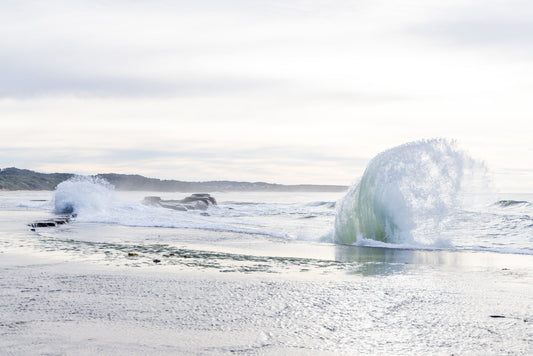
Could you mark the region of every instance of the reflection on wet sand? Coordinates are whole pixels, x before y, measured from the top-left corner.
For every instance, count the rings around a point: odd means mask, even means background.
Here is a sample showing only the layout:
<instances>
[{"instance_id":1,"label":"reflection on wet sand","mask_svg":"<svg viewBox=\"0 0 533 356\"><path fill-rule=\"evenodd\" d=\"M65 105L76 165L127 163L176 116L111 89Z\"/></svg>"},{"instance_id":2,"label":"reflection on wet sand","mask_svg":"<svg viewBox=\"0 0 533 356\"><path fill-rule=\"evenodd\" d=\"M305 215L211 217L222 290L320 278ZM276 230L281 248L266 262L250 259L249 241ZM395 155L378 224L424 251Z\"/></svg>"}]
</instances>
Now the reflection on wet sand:
<instances>
[{"instance_id":1,"label":"reflection on wet sand","mask_svg":"<svg viewBox=\"0 0 533 356\"><path fill-rule=\"evenodd\" d=\"M355 263L360 264L355 273L360 273L366 275L373 275L398 273L404 271L412 266L426 265L428 266L433 265L453 267L468 267L497 268L502 269L513 268L528 267L531 259L529 255L503 254L480 251L448 250L417 250L341 245L335 247L335 260L340 262Z\"/></svg>"}]
</instances>

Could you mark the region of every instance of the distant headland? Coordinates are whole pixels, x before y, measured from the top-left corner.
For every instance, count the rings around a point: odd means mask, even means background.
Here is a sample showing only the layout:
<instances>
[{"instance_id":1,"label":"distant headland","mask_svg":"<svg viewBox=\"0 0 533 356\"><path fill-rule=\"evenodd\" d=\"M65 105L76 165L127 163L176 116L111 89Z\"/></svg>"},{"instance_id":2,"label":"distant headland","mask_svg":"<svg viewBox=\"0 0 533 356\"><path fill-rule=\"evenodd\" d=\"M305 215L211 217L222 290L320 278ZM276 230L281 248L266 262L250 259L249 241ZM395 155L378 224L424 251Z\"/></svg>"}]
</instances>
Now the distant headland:
<instances>
[{"instance_id":1,"label":"distant headland","mask_svg":"<svg viewBox=\"0 0 533 356\"><path fill-rule=\"evenodd\" d=\"M341 192L347 190L349 186L333 185L315 185L311 184L287 185L257 182L217 181L195 182L188 182L176 180L164 180L153 178L149 178L139 175L135 175L108 173L106 174L97 174L96 176L104 179L114 186L117 190L134 191L182 192L189 192L238 191L257 191L280 192ZM71 173L41 173L25 169L19 169L11 166L10 168L0 169L0 190L54 190L57 185L62 182L76 175Z\"/></svg>"}]
</instances>

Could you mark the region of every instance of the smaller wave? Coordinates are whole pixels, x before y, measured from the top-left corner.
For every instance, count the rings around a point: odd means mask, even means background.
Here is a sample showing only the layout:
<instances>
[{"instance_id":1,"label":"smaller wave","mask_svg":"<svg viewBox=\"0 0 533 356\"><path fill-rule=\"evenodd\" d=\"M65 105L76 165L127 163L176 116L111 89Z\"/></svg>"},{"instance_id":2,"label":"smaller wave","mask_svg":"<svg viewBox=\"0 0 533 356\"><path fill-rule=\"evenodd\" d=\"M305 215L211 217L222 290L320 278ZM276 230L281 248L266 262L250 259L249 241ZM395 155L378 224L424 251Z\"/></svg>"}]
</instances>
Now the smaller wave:
<instances>
[{"instance_id":1,"label":"smaller wave","mask_svg":"<svg viewBox=\"0 0 533 356\"><path fill-rule=\"evenodd\" d=\"M509 247L504 245L499 247L495 246L476 245L468 246L456 246L446 239L442 239L437 240L432 244L426 245L422 244L396 243L391 243L379 241L371 239L366 239L362 238L352 245L352 246L381 248L388 249L411 250L427 250L431 251L438 250L455 250L464 251L487 252L506 254L533 255L533 249Z\"/></svg>"},{"instance_id":2,"label":"smaller wave","mask_svg":"<svg viewBox=\"0 0 533 356\"><path fill-rule=\"evenodd\" d=\"M248 202L230 201L225 201L218 203L221 205L245 205L243 206L250 205L263 205L266 203L256 202Z\"/></svg>"},{"instance_id":3,"label":"smaller wave","mask_svg":"<svg viewBox=\"0 0 533 356\"><path fill-rule=\"evenodd\" d=\"M455 247L449 240L440 238L441 239L436 239L433 243L429 244L413 243L397 243L385 242L373 239L359 238L357 242L353 243L354 246L387 248L396 249L421 250L434 250L451 249L455 249Z\"/></svg>"},{"instance_id":4,"label":"smaller wave","mask_svg":"<svg viewBox=\"0 0 533 356\"><path fill-rule=\"evenodd\" d=\"M475 247L465 248L463 250L473 251L486 252L491 252L503 254L528 255L533 255L533 250L529 249L513 248L497 248L493 247L477 246L473 246Z\"/></svg>"},{"instance_id":5,"label":"smaller wave","mask_svg":"<svg viewBox=\"0 0 533 356\"><path fill-rule=\"evenodd\" d=\"M59 184L56 188L54 196L54 212L58 214L74 214L100 212L108 208L112 200L112 194L114 190L113 186L103 179L95 177L83 176L76 176Z\"/></svg>"},{"instance_id":6,"label":"smaller wave","mask_svg":"<svg viewBox=\"0 0 533 356\"><path fill-rule=\"evenodd\" d=\"M523 206L527 206L531 205L531 203L527 201L519 200L500 200L494 204L497 205L501 207Z\"/></svg>"},{"instance_id":7,"label":"smaller wave","mask_svg":"<svg viewBox=\"0 0 533 356\"><path fill-rule=\"evenodd\" d=\"M210 206L209 213L194 211L177 211L161 207L147 206L141 203L130 203L115 199L114 187L106 181L95 177L77 176L58 185L55 192L54 201L54 212L60 214L72 214L76 216L76 221L87 223L117 224L125 226L138 227L171 228L192 229L266 236L283 239L294 239L291 235L281 231L271 231L262 227L262 225L244 221L225 214L222 208ZM248 209L257 205L245 205ZM257 212L249 215L257 216Z\"/></svg>"},{"instance_id":8,"label":"smaller wave","mask_svg":"<svg viewBox=\"0 0 533 356\"><path fill-rule=\"evenodd\" d=\"M15 205L16 207L21 208L42 209L49 209L50 207L50 201L46 200L30 200L32 201L27 201L21 202Z\"/></svg>"},{"instance_id":9,"label":"smaller wave","mask_svg":"<svg viewBox=\"0 0 533 356\"><path fill-rule=\"evenodd\" d=\"M336 202L322 201L315 201L317 202L312 202L305 204L305 206L310 207L324 207L332 209L334 209L336 205Z\"/></svg>"}]
</instances>

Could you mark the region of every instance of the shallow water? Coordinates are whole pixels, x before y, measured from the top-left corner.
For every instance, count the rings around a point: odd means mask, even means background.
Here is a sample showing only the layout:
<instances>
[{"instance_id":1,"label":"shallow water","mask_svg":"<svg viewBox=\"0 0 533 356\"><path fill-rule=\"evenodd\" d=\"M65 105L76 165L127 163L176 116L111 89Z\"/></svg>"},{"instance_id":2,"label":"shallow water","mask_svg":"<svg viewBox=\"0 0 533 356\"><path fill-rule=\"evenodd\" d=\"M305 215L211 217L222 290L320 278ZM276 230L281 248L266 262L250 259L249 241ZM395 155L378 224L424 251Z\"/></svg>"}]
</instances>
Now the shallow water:
<instances>
[{"instance_id":1,"label":"shallow water","mask_svg":"<svg viewBox=\"0 0 533 356\"><path fill-rule=\"evenodd\" d=\"M219 205L209 207L206 211L179 211L140 204L144 196L159 195L166 199L180 199L188 195L183 193L121 192L105 189L97 184L90 184L85 188L70 195L64 193L61 198L76 208L76 216L69 225L56 228L37 229L36 235L42 238L40 244L71 240L89 243L119 243L125 246L137 244L164 244L172 247L181 246L197 247L208 250L256 255L268 254L308 258L331 258L334 235L334 223L343 193L213 193ZM435 224L431 216L425 220L420 217L418 226L412 231L417 240L390 242L376 241L361 235L354 244L360 246L421 250L428 249L489 251L518 254L533 254L533 203L533 194L483 196L483 203L450 210ZM57 193L43 192L1 192L0 197L0 208L9 215L24 212L35 214L37 220L40 212L43 219L52 215L58 204Z\"/></svg>"},{"instance_id":2,"label":"shallow water","mask_svg":"<svg viewBox=\"0 0 533 356\"><path fill-rule=\"evenodd\" d=\"M97 211L81 213L68 224L31 231L27 224L53 216L53 192L2 192L0 202L0 303L3 307L0 329L0 352L8 354L92 354L96 353L163 354L355 354L528 354L533 342L533 261L527 246L519 245L520 254L474 250L460 246L442 249L402 246L398 248L337 245L323 240L331 230L335 214L333 203L340 197L329 194L300 194L230 193L214 194L219 203L218 207L202 212L180 212L142 206L139 202L148 193L114 192L104 214ZM501 216L510 215L504 208L490 205ZM164 198L182 198L185 194L165 194Z\"/></svg>"},{"instance_id":3,"label":"shallow water","mask_svg":"<svg viewBox=\"0 0 533 356\"><path fill-rule=\"evenodd\" d=\"M67 259L116 266L141 267L156 264L182 270L190 268L209 269L224 272L266 272L270 273L309 272L324 274L380 274L401 273L427 265L498 268L520 267L531 263L532 251L530 217L526 214L531 208L527 195L520 196L526 203L488 204L483 212L459 211L449 220L456 222L444 231L438 231L439 241L446 240L446 245L393 244L367 240L354 246L340 245L330 242L337 204L342 194L320 193L222 193L214 194L219 203L205 211L191 211L185 212L147 206L140 203L144 196L157 194L152 192L117 192L99 187L98 190L76 195L75 203L89 195L89 202L83 201L78 206L77 215L68 224L31 229L27 224L54 216L54 192L4 192L0 197L0 216L3 232L0 242L3 248L21 252L60 255ZM165 199L183 198L184 194L174 193L164 195Z\"/></svg>"}]
</instances>

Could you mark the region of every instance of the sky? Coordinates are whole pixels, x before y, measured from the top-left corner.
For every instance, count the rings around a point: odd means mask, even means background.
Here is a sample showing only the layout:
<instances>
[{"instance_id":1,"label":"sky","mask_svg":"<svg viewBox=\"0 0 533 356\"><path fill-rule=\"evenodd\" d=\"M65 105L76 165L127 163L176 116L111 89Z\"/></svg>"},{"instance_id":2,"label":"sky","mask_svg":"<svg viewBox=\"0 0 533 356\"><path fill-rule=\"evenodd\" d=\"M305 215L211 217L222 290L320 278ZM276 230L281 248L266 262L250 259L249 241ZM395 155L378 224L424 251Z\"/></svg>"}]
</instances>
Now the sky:
<instances>
[{"instance_id":1,"label":"sky","mask_svg":"<svg viewBox=\"0 0 533 356\"><path fill-rule=\"evenodd\" d=\"M54 0L48 1L0 0L0 169L12 166L46 172L143 174L150 177L196 181L219 180L258 181L287 184L352 184L361 176L369 160L381 151L408 142L439 137L456 140L459 147L488 166L495 186L501 191L533 193L533 1L442 1L424 0L374 1L312 0L305 1L215 0L176 1L152 0Z\"/></svg>"}]
</instances>

